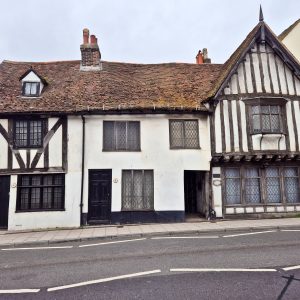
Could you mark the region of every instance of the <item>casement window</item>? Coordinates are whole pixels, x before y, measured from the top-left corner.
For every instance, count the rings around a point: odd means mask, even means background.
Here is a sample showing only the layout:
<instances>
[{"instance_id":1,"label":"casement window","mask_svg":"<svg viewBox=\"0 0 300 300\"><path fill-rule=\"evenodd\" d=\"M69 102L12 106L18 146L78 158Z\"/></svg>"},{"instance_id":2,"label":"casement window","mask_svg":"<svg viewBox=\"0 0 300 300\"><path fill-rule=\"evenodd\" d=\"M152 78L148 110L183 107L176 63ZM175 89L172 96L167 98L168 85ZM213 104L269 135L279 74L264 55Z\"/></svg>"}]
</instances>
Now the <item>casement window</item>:
<instances>
[{"instance_id":1,"label":"casement window","mask_svg":"<svg viewBox=\"0 0 300 300\"><path fill-rule=\"evenodd\" d=\"M22 94L23 96L32 97L36 97L40 95L40 83L38 82L24 82L23 85L22 90Z\"/></svg>"},{"instance_id":2,"label":"casement window","mask_svg":"<svg viewBox=\"0 0 300 300\"><path fill-rule=\"evenodd\" d=\"M172 149L196 149L200 148L199 141L199 133L198 120L169 120L170 147Z\"/></svg>"},{"instance_id":3,"label":"casement window","mask_svg":"<svg viewBox=\"0 0 300 300\"><path fill-rule=\"evenodd\" d=\"M140 151L140 121L103 121L103 151Z\"/></svg>"},{"instance_id":4,"label":"casement window","mask_svg":"<svg viewBox=\"0 0 300 300\"><path fill-rule=\"evenodd\" d=\"M254 167L250 168L246 168L245 171L245 202L248 203L260 203L261 201L260 188L260 180L259 169Z\"/></svg>"},{"instance_id":5,"label":"casement window","mask_svg":"<svg viewBox=\"0 0 300 300\"><path fill-rule=\"evenodd\" d=\"M241 186L240 169L238 168L226 168L225 171L225 188L226 200L227 204L239 204L241 200Z\"/></svg>"},{"instance_id":6,"label":"casement window","mask_svg":"<svg viewBox=\"0 0 300 300\"><path fill-rule=\"evenodd\" d=\"M28 120L24 120L15 120L14 123L14 147L19 148L37 148L42 146L43 144L43 120L36 119Z\"/></svg>"},{"instance_id":7,"label":"casement window","mask_svg":"<svg viewBox=\"0 0 300 300\"><path fill-rule=\"evenodd\" d=\"M250 112L252 131L253 134L260 133L283 133L282 108L280 105L251 105L250 108Z\"/></svg>"},{"instance_id":8,"label":"casement window","mask_svg":"<svg viewBox=\"0 0 300 300\"><path fill-rule=\"evenodd\" d=\"M223 168L223 176L224 180L223 187L225 199L225 205L248 205L263 204L267 205L278 204L283 204L300 203L300 182L299 173L300 167L286 167L272 166L261 168L263 167L250 167L247 166L239 168Z\"/></svg>"},{"instance_id":9,"label":"casement window","mask_svg":"<svg viewBox=\"0 0 300 300\"><path fill-rule=\"evenodd\" d=\"M154 187L153 170L122 170L122 210L127 211L152 210L154 209Z\"/></svg>"},{"instance_id":10,"label":"casement window","mask_svg":"<svg viewBox=\"0 0 300 300\"><path fill-rule=\"evenodd\" d=\"M64 197L65 183L64 174L51 174L47 175L18 175L17 198L17 211L28 211L51 210L64 210Z\"/></svg>"}]
</instances>

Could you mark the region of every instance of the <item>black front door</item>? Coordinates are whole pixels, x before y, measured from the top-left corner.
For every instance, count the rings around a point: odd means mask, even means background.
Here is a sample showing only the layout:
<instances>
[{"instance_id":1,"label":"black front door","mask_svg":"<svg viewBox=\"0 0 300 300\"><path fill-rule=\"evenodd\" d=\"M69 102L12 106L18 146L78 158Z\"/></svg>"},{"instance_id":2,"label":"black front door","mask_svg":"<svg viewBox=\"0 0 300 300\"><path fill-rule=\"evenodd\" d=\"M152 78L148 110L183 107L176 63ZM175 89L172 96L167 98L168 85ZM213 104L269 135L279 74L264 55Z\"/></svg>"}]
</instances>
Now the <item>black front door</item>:
<instances>
[{"instance_id":1,"label":"black front door","mask_svg":"<svg viewBox=\"0 0 300 300\"><path fill-rule=\"evenodd\" d=\"M112 170L89 170L89 196L88 219L88 224L97 223L107 223L110 221L111 209L111 192Z\"/></svg>"},{"instance_id":2,"label":"black front door","mask_svg":"<svg viewBox=\"0 0 300 300\"><path fill-rule=\"evenodd\" d=\"M8 224L8 213L9 201L10 181L10 176L0 176L0 228L7 228Z\"/></svg>"}]
</instances>

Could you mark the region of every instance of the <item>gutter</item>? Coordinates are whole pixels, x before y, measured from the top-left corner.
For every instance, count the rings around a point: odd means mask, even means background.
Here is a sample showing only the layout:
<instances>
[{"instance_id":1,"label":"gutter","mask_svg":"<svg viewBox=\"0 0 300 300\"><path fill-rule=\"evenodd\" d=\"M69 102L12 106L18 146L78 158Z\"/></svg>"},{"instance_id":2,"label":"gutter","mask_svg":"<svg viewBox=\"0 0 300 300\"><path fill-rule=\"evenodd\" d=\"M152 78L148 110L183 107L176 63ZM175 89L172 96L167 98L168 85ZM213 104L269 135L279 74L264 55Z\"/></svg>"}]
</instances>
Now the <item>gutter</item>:
<instances>
[{"instance_id":1,"label":"gutter","mask_svg":"<svg viewBox=\"0 0 300 300\"><path fill-rule=\"evenodd\" d=\"M85 125L86 121L84 116L82 115L81 114L82 124L82 157L81 176L81 189L80 208L80 225L82 226L86 224L84 224L83 215L83 200L84 182L84 177L85 159Z\"/></svg>"}]
</instances>

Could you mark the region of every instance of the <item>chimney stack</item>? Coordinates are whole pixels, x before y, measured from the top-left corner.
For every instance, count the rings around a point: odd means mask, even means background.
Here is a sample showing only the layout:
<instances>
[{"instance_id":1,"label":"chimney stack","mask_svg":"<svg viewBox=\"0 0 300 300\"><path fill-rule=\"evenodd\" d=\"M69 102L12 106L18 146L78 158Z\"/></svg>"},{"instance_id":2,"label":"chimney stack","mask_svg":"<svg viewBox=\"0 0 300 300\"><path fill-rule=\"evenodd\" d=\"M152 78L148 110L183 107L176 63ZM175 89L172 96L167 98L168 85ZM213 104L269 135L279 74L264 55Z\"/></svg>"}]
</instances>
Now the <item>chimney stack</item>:
<instances>
[{"instance_id":1,"label":"chimney stack","mask_svg":"<svg viewBox=\"0 0 300 300\"><path fill-rule=\"evenodd\" d=\"M81 53L81 70L99 70L101 69L100 58L101 60L101 55L98 44L97 39L95 35L89 35L89 30L84 28L83 33L83 43L80 47Z\"/></svg>"},{"instance_id":2,"label":"chimney stack","mask_svg":"<svg viewBox=\"0 0 300 300\"><path fill-rule=\"evenodd\" d=\"M208 53L207 48L203 48L202 53L200 49L196 57L196 64L211 63L211 59L209 58L208 57Z\"/></svg>"}]
</instances>

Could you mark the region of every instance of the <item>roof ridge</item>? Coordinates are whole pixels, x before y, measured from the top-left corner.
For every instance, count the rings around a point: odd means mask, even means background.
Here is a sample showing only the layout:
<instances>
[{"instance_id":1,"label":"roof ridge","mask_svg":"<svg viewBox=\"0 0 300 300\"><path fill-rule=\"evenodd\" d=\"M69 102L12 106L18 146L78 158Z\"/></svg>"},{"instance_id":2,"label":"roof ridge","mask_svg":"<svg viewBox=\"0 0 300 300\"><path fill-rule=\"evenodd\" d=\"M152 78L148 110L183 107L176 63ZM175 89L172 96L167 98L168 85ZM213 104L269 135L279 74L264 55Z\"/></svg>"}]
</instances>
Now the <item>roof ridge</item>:
<instances>
[{"instance_id":1,"label":"roof ridge","mask_svg":"<svg viewBox=\"0 0 300 300\"><path fill-rule=\"evenodd\" d=\"M54 61L39 62L25 61L15 61L7 60L3 60L2 63L17 64L42 64L46 65L47 64L64 63L71 63L80 62L80 60L70 60Z\"/></svg>"}]
</instances>

